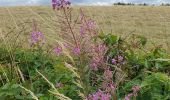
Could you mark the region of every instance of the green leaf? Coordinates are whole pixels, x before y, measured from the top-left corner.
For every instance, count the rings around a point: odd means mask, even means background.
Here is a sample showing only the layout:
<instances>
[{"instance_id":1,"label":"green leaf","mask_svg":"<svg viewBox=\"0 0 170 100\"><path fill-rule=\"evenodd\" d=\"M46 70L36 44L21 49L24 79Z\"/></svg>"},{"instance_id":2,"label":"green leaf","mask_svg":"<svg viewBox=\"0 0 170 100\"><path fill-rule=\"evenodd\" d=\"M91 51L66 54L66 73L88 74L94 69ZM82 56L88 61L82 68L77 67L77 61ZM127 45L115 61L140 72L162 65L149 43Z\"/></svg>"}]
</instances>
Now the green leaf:
<instances>
[{"instance_id":1,"label":"green leaf","mask_svg":"<svg viewBox=\"0 0 170 100\"><path fill-rule=\"evenodd\" d=\"M118 41L118 37L114 35L110 34L106 35L104 38L104 42L107 44L105 45L111 46L117 43Z\"/></svg>"}]
</instances>

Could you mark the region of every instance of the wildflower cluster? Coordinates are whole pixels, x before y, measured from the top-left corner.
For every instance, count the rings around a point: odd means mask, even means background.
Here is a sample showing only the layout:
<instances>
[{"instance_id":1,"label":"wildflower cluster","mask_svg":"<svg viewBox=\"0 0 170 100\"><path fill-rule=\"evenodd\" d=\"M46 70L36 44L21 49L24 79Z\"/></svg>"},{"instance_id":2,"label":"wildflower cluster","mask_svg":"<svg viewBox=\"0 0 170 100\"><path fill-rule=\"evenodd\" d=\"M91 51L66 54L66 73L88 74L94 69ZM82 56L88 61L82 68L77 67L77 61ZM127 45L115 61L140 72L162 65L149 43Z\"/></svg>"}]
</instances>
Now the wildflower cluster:
<instances>
[{"instance_id":1,"label":"wildflower cluster","mask_svg":"<svg viewBox=\"0 0 170 100\"><path fill-rule=\"evenodd\" d=\"M42 46L45 42L45 38L42 32L38 31L37 26L34 20L33 29L33 30L31 34L31 46L36 46L34 45Z\"/></svg>"},{"instance_id":2,"label":"wildflower cluster","mask_svg":"<svg viewBox=\"0 0 170 100\"><path fill-rule=\"evenodd\" d=\"M111 96L110 94L106 93L102 92L104 91L99 90L99 91L93 94L88 96L87 100L110 100Z\"/></svg>"},{"instance_id":3,"label":"wildflower cluster","mask_svg":"<svg viewBox=\"0 0 170 100\"><path fill-rule=\"evenodd\" d=\"M103 77L100 89L99 91L91 95L88 96L89 100L99 100L97 99L106 100L110 100L112 94L113 95L114 95L116 87L113 81L113 73L110 68L110 67L104 64L107 63L107 59L105 59L106 55L106 54L108 50L107 46L101 41L99 40L95 40L96 36L97 38L99 34L97 34L98 32L97 26L95 22L96 21L90 20L92 19L87 19L82 10L81 9L80 16L81 23L80 30L80 35L84 41L84 49L89 55L88 57L90 58L89 65L90 69L95 72L99 71L104 73L100 76ZM97 82L93 82L94 81L93 79L92 82L92 83L95 83ZM96 83L98 84L99 85L100 83ZM93 77L95 76L90 76ZM87 47L89 48L86 48ZM101 91L102 90L104 91Z\"/></svg>"},{"instance_id":4,"label":"wildflower cluster","mask_svg":"<svg viewBox=\"0 0 170 100\"><path fill-rule=\"evenodd\" d=\"M95 22L96 21L94 21L91 19L87 19L85 15L84 14L83 10L81 8L80 11L80 20L81 24L80 29L80 36L83 37L86 35L89 35L90 37L91 38L95 36L95 34L96 36L98 32L96 30L97 26Z\"/></svg>"},{"instance_id":5,"label":"wildflower cluster","mask_svg":"<svg viewBox=\"0 0 170 100\"><path fill-rule=\"evenodd\" d=\"M71 2L66 0L52 0L52 6L54 10L56 9L60 10L58 9L67 8L71 5Z\"/></svg>"},{"instance_id":6,"label":"wildflower cluster","mask_svg":"<svg viewBox=\"0 0 170 100\"><path fill-rule=\"evenodd\" d=\"M93 54L92 59L90 65L90 67L91 69L97 71L95 70L99 70L97 69L101 66L100 65L104 63L104 56L107 50L107 48L104 44L100 44L96 46L94 45L91 50L93 51L91 51Z\"/></svg>"},{"instance_id":7,"label":"wildflower cluster","mask_svg":"<svg viewBox=\"0 0 170 100\"><path fill-rule=\"evenodd\" d=\"M97 25L92 19L88 19L85 15L82 9L80 9L80 24L81 22L80 29L80 35L82 46L81 46L83 50L87 55L90 59L91 58L89 62L90 69L96 71L100 68L101 68L104 63L105 60L104 59L105 53L107 52L107 48L105 44L98 40L95 40L96 36L97 38L99 34L98 30Z\"/></svg>"},{"instance_id":8,"label":"wildflower cluster","mask_svg":"<svg viewBox=\"0 0 170 100\"><path fill-rule=\"evenodd\" d=\"M125 58L121 55L119 55L117 56L111 60L111 63L114 65L124 65L125 63Z\"/></svg>"},{"instance_id":9,"label":"wildflower cluster","mask_svg":"<svg viewBox=\"0 0 170 100\"><path fill-rule=\"evenodd\" d=\"M102 88L103 88L107 93L114 94L116 87L115 83L111 80L113 80L113 72L108 68L106 69L105 70L103 76Z\"/></svg>"},{"instance_id":10,"label":"wildflower cluster","mask_svg":"<svg viewBox=\"0 0 170 100\"><path fill-rule=\"evenodd\" d=\"M115 96L115 94L116 86L112 80L113 76L113 72L108 68L104 70L102 83L101 88L103 91L99 90L99 91L91 95L89 95L88 100L99 100L97 99L104 100L110 100L111 98L111 97Z\"/></svg>"},{"instance_id":11,"label":"wildflower cluster","mask_svg":"<svg viewBox=\"0 0 170 100\"><path fill-rule=\"evenodd\" d=\"M43 36L42 32L38 31L33 31L31 35L32 46L33 45L34 45L44 41L44 34Z\"/></svg>"},{"instance_id":12,"label":"wildflower cluster","mask_svg":"<svg viewBox=\"0 0 170 100\"><path fill-rule=\"evenodd\" d=\"M74 30L75 28L71 25L75 25L77 23L72 24L68 17L72 17L68 15L67 14L67 10L62 10L64 11L63 16L62 21L64 24L62 28L63 30L63 34L61 35L64 40L66 40L63 47L57 46L54 50L54 52L59 56L62 52L64 47L71 53L77 57L79 59L75 59L77 63L76 62L75 66L79 66L78 71L80 71L82 76L79 77L84 77L85 75L84 71L82 66L86 66L88 65L91 72L89 73L100 73L100 82L95 80L91 80L93 84L94 83L97 83L97 92L89 95L86 100L100 100L98 99L105 100L109 100L116 97L116 87L117 87L113 80L113 72L111 66L107 65L107 63L111 60L109 60L106 55L109 51L109 49L103 40L99 38L99 32L97 26L97 24L92 19L88 19L85 15L82 9L80 9L80 18L79 33L76 33L78 32ZM54 9L61 9L66 8L71 4L69 1L63 0L52 0L53 8ZM126 61L125 57L120 54L119 54L112 58L111 61L112 64L117 66L124 65ZM137 91L133 90L135 91L133 93L128 95L128 97L129 97L137 95ZM86 65L81 65L84 58L85 58L89 59L84 63L84 62L82 63ZM61 84L57 84L56 87L61 87ZM70 40L66 39L69 35L69 39ZM93 79L93 76L90 76L91 79ZM70 37L72 37L74 41L73 42L71 38ZM65 31L64 29L68 28ZM82 84L84 85L82 81ZM67 35L66 37L64 36Z\"/></svg>"}]
</instances>

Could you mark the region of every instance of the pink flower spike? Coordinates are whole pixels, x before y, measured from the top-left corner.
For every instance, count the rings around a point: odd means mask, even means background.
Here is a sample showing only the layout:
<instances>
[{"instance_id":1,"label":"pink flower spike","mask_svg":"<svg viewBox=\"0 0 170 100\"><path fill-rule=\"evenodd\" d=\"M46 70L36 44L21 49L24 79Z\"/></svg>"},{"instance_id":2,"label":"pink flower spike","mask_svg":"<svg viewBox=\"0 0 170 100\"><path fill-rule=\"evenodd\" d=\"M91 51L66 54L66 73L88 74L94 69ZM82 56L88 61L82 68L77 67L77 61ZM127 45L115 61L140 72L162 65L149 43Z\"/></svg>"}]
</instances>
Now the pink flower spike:
<instances>
[{"instance_id":1,"label":"pink flower spike","mask_svg":"<svg viewBox=\"0 0 170 100\"><path fill-rule=\"evenodd\" d=\"M31 45L37 45L35 44L42 45L43 45L45 40L43 33L38 31L33 31L31 35L31 43L32 41Z\"/></svg>"},{"instance_id":2,"label":"pink flower spike","mask_svg":"<svg viewBox=\"0 0 170 100\"><path fill-rule=\"evenodd\" d=\"M110 86L111 90L114 91L116 90L116 87L114 83L111 83Z\"/></svg>"},{"instance_id":3,"label":"pink flower spike","mask_svg":"<svg viewBox=\"0 0 170 100\"><path fill-rule=\"evenodd\" d=\"M54 50L55 53L59 56L62 52L62 48L60 47L56 47Z\"/></svg>"},{"instance_id":4,"label":"pink flower spike","mask_svg":"<svg viewBox=\"0 0 170 100\"><path fill-rule=\"evenodd\" d=\"M80 55L80 48L79 47L75 47L73 50L74 55Z\"/></svg>"},{"instance_id":5,"label":"pink flower spike","mask_svg":"<svg viewBox=\"0 0 170 100\"><path fill-rule=\"evenodd\" d=\"M93 96L92 100L98 100L99 98L100 97L96 94L93 94Z\"/></svg>"},{"instance_id":6,"label":"pink flower spike","mask_svg":"<svg viewBox=\"0 0 170 100\"><path fill-rule=\"evenodd\" d=\"M60 8L68 8L71 4L71 2L67 0L52 0L52 6L55 11L56 7L59 11Z\"/></svg>"},{"instance_id":7,"label":"pink flower spike","mask_svg":"<svg viewBox=\"0 0 170 100\"><path fill-rule=\"evenodd\" d=\"M52 5L54 11L57 5L57 0L52 0Z\"/></svg>"},{"instance_id":8,"label":"pink flower spike","mask_svg":"<svg viewBox=\"0 0 170 100\"><path fill-rule=\"evenodd\" d=\"M91 95L90 94L87 100L110 100L111 99L111 95L107 93L102 92L104 91L98 90L97 92Z\"/></svg>"},{"instance_id":9,"label":"pink flower spike","mask_svg":"<svg viewBox=\"0 0 170 100\"><path fill-rule=\"evenodd\" d=\"M103 94L102 93L101 100L110 100L111 96L110 94Z\"/></svg>"},{"instance_id":10,"label":"pink flower spike","mask_svg":"<svg viewBox=\"0 0 170 100\"><path fill-rule=\"evenodd\" d=\"M115 66L116 62L116 59L113 58L112 60L112 64L114 64Z\"/></svg>"},{"instance_id":11,"label":"pink flower spike","mask_svg":"<svg viewBox=\"0 0 170 100\"><path fill-rule=\"evenodd\" d=\"M103 44L102 44L98 46L98 51L101 52L105 52L107 49L105 45Z\"/></svg>"}]
</instances>

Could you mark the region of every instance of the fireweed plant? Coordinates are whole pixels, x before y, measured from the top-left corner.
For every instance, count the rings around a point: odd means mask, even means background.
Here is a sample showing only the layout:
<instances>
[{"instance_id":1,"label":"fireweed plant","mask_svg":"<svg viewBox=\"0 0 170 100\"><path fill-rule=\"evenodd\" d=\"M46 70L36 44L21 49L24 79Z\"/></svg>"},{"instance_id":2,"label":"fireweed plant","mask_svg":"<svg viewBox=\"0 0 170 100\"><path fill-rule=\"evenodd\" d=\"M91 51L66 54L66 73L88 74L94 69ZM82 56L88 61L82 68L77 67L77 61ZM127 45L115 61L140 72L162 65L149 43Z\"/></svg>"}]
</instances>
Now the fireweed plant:
<instances>
[{"instance_id":1,"label":"fireweed plant","mask_svg":"<svg viewBox=\"0 0 170 100\"><path fill-rule=\"evenodd\" d=\"M37 26L37 22L36 24L35 20L33 20L33 26L32 30L33 28L31 35L31 46L36 46L40 47L44 45L43 44L45 43L45 38L42 32L38 30Z\"/></svg>"},{"instance_id":2,"label":"fireweed plant","mask_svg":"<svg viewBox=\"0 0 170 100\"><path fill-rule=\"evenodd\" d=\"M63 48L69 49L70 54L73 55L75 63L72 63L72 66L75 66L76 72L79 76L79 79L77 80L78 84L80 84L82 88L81 93L83 94L82 98L89 100L109 100L113 99L116 100L117 98L116 91L117 85L113 80L113 69L107 64L109 59L110 59L107 55L107 53L109 49L102 39L98 38L100 36L98 27L96 22L91 19L88 19L86 15L84 13L82 9L80 9L80 14L74 23L71 19L72 18L71 13L72 9L70 7L71 2L64 0L52 0L52 4L53 10L57 12L58 14L60 11L60 19L58 19L62 22L61 29L62 29L62 33L60 34L64 41L65 40L69 40L64 42L63 46L57 46L54 50L57 56L58 56L63 53L62 52ZM122 55L118 55L111 59L111 63L109 64L120 66L125 64L125 59ZM136 96L138 91L136 91L133 95L126 97L125 98L125 99L129 98L133 96ZM78 25L78 33L76 30L76 25ZM95 89L97 91L93 93L92 93ZM91 89L94 88L94 90Z\"/></svg>"}]
</instances>

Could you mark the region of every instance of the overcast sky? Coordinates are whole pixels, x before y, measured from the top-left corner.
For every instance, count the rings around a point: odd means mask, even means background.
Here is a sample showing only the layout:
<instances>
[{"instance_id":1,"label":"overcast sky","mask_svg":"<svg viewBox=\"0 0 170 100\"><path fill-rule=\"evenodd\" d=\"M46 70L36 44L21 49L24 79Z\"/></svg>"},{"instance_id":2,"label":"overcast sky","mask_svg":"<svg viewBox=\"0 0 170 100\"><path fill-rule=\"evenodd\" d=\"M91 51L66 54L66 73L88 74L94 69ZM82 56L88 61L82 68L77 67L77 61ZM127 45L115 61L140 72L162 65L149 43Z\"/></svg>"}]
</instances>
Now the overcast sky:
<instances>
[{"instance_id":1,"label":"overcast sky","mask_svg":"<svg viewBox=\"0 0 170 100\"><path fill-rule=\"evenodd\" d=\"M74 4L84 4L89 5L87 4L98 5L110 5L114 3L115 2L124 2L139 3L143 3L154 4L169 3L170 3L170 0L69 0ZM24 5L49 5L51 1L52 0L0 0L0 6L9 6Z\"/></svg>"}]
</instances>

